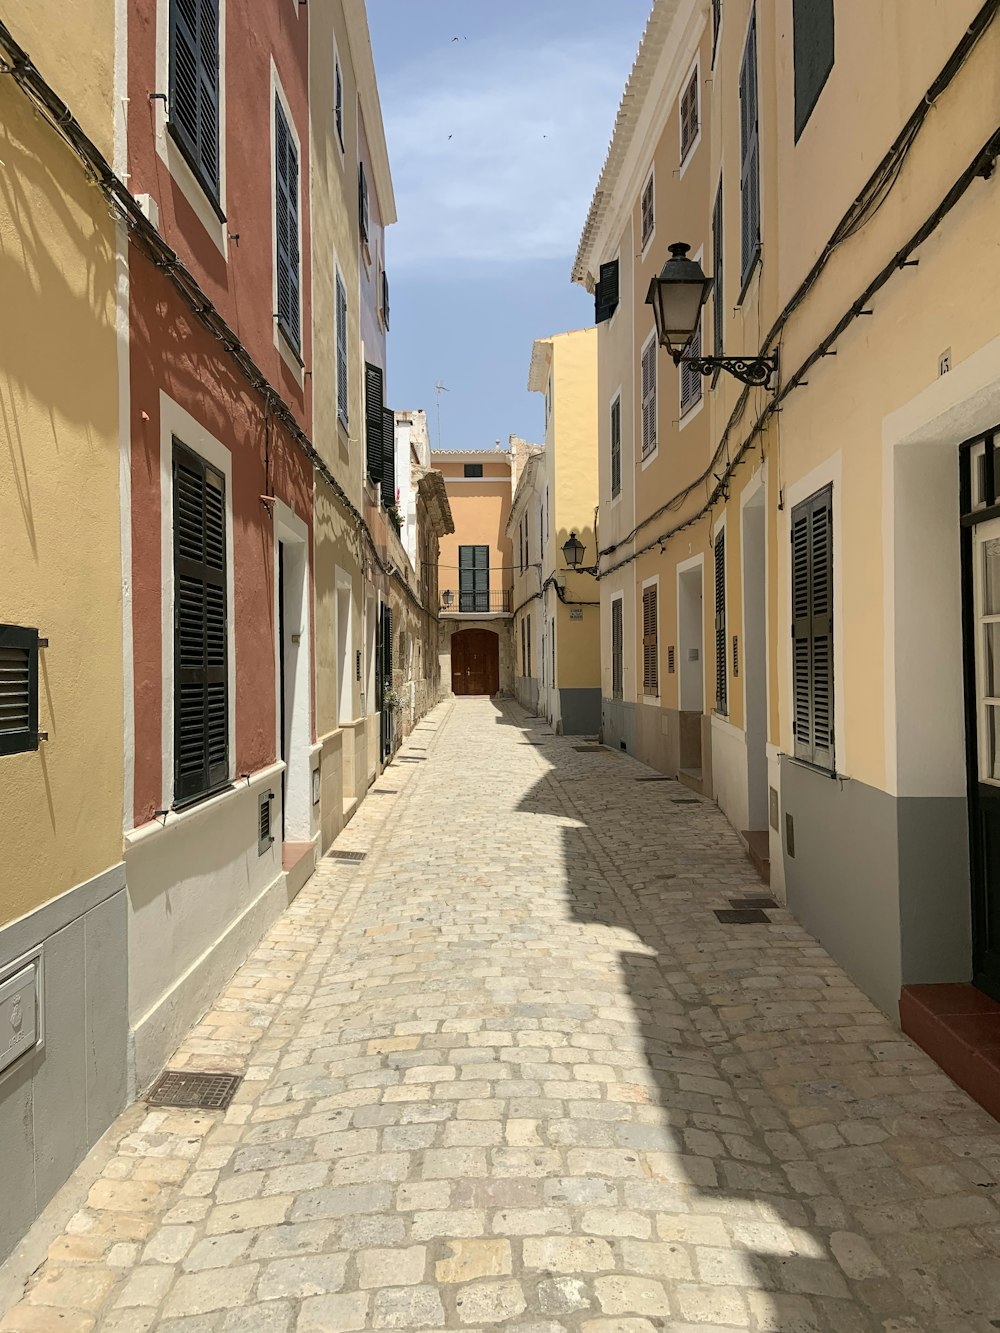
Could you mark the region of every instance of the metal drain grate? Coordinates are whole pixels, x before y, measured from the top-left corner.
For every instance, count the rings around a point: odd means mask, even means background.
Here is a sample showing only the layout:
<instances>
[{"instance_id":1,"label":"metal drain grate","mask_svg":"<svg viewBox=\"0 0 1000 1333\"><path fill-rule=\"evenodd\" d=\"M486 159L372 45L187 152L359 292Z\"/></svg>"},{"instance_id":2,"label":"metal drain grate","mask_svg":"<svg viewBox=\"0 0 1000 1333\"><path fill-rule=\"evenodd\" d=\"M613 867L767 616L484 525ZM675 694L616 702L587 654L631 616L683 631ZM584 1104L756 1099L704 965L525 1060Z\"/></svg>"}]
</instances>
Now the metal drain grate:
<instances>
[{"instance_id":1,"label":"metal drain grate","mask_svg":"<svg viewBox=\"0 0 1000 1333\"><path fill-rule=\"evenodd\" d=\"M730 898L729 901L733 908L738 909L773 909L778 907L777 902L771 898L767 897L745 897L741 898Z\"/></svg>"},{"instance_id":2,"label":"metal drain grate","mask_svg":"<svg viewBox=\"0 0 1000 1333\"><path fill-rule=\"evenodd\" d=\"M698 797L686 798L676 797L678 798L672 798L672 803L683 805L693 805L702 803Z\"/></svg>"},{"instance_id":3,"label":"metal drain grate","mask_svg":"<svg viewBox=\"0 0 1000 1333\"><path fill-rule=\"evenodd\" d=\"M608 754L612 752L608 752L602 745L576 745L572 746L573 750L579 753L587 753Z\"/></svg>"},{"instance_id":4,"label":"metal drain grate","mask_svg":"<svg viewBox=\"0 0 1000 1333\"><path fill-rule=\"evenodd\" d=\"M635 779L638 782L648 783L663 782L671 782L675 780L665 775L654 775L652 776L641 776Z\"/></svg>"},{"instance_id":5,"label":"metal drain grate","mask_svg":"<svg viewBox=\"0 0 1000 1333\"><path fill-rule=\"evenodd\" d=\"M756 908L737 909L715 909L715 915L722 924L740 924L769 923L769 919L765 912Z\"/></svg>"},{"instance_id":6,"label":"metal drain grate","mask_svg":"<svg viewBox=\"0 0 1000 1333\"><path fill-rule=\"evenodd\" d=\"M332 850L327 854L328 858L342 861L350 863L359 863L366 859L367 853L358 851L336 850Z\"/></svg>"},{"instance_id":7,"label":"metal drain grate","mask_svg":"<svg viewBox=\"0 0 1000 1333\"><path fill-rule=\"evenodd\" d=\"M148 1105L191 1109L226 1110L243 1078L238 1075L183 1070L177 1071L166 1070L145 1098Z\"/></svg>"}]
</instances>

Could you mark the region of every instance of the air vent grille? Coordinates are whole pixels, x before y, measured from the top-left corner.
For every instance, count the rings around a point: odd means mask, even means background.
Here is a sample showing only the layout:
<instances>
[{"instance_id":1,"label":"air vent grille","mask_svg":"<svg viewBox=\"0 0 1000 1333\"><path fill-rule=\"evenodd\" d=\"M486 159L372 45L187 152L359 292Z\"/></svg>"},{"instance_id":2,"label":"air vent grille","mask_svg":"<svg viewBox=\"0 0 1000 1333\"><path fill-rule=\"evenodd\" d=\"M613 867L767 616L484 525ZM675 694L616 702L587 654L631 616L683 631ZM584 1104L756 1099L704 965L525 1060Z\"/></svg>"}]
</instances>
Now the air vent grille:
<instances>
[{"instance_id":1,"label":"air vent grille","mask_svg":"<svg viewBox=\"0 0 1000 1333\"><path fill-rule=\"evenodd\" d=\"M258 856L265 855L270 849L274 840L271 830L271 803L273 799L273 791L268 790L260 794L258 813Z\"/></svg>"}]
</instances>

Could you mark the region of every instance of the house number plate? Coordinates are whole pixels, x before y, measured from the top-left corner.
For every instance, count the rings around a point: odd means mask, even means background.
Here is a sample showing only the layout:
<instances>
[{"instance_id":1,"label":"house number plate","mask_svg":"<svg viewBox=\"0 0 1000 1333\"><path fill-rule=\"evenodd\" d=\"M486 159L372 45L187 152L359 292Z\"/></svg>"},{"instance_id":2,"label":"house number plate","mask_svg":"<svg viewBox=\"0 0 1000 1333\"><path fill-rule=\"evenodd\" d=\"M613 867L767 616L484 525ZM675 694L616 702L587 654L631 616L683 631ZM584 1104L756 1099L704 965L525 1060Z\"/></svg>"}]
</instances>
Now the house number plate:
<instances>
[{"instance_id":1,"label":"house number plate","mask_svg":"<svg viewBox=\"0 0 1000 1333\"><path fill-rule=\"evenodd\" d=\"M37 963L33 961L0 984L0 1070L4 1069L37 1043L38 1036L36 992Z\"/></svg>"}]
</instances>

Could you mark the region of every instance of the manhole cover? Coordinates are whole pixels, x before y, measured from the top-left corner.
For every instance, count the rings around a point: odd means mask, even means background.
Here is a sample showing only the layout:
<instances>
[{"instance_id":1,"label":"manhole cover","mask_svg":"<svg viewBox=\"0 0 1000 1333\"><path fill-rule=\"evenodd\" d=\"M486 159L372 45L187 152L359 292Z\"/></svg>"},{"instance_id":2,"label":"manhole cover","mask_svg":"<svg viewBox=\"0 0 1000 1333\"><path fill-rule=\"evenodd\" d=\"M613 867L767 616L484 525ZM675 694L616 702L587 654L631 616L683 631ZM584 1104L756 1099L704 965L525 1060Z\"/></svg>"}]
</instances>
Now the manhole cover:
<instances>
[{"instance_id":1,"label":"manhole cover","mask_svg":"<svg viewBox=\"0 0 1000 1333\"><path fill-rule=\"evenodd\" d=\"M756 908L735 908L731 909L715 909L715 915L720 922L726 924L740 924L769 923L769 919L765 912Z\"/></svg>"},{"instance_id":2,"label":"manhole cover","mask_svg":"<svg viewBox=\"0 0 1000 1333\"><path fill-rule=\"evenodd\" d=\"M778 906L777 902L771 898L767 897L746 897L742 898L730 898L729 900L733 908L738 909L763 909L768 908L773 909Z\"/></svg>"},{"instance_id":3,"label":"manhole cover","mask_svg":"<svg viewBox=\"0 0 1000 1333\"><path fill-rule=\"evenodd\" d=\"M243 1077L238 1075L205 1072L166 1070L145 1099L148 1105L181 1108L213 1110L226 1110Z\"/></svg>"},{"instance_id":4,"label":"manhole cover","mask_svg":"<svg viewBox=\"0 0 1000 1333\"><path fill-rule=\"evenodd\" d=\"M359 863L366 859L367 853L358 851L336 850L332 850L327 854L329 858L350 863Z\"/></svg>"}]
</instances>

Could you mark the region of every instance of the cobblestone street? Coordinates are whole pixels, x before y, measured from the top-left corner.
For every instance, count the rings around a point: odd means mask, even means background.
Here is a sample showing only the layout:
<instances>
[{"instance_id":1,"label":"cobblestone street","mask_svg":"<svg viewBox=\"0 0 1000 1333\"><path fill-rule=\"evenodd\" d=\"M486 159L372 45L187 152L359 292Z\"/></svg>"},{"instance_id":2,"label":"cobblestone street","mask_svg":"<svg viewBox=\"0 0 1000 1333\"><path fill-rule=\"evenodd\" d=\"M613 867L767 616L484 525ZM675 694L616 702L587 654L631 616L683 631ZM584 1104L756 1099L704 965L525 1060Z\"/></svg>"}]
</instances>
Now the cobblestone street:
<instances>
[{"instance_id":1,"label":"cobblestone street","mask_svg":"<svg viewBox=\"0 0 1000 1333\"><path fill-rule=\"evenodd\" d=\"M359 864L328 859L186 1041L173 1065L244 1072L245 1079L226 1113L130 1109L115 1128L119 1143L0 1330L324 1333L365 1329L508 1329L520 1333L757 1330L761 1333L977 1333L1000 1326L1000 1128L889 1023L782 909L765 925L721 925L713 910L763 892L737 838L715 806L670 781L640 783L650 772L627 756L557 736L513 706L459 698L424 719L336 844L367 855Z\"/></svg>"}]
</instances>

